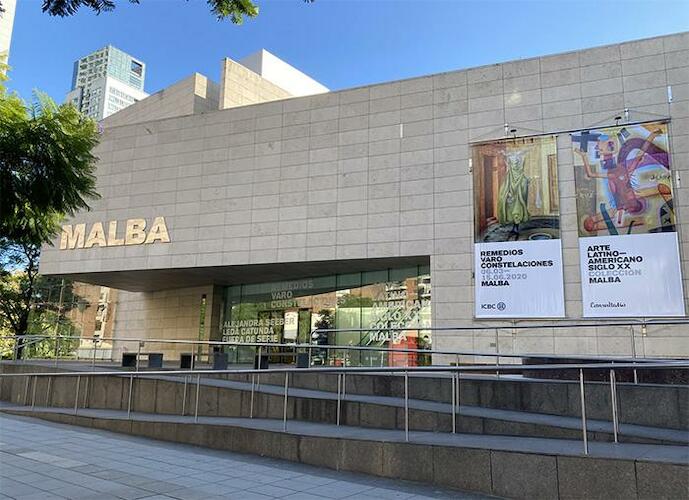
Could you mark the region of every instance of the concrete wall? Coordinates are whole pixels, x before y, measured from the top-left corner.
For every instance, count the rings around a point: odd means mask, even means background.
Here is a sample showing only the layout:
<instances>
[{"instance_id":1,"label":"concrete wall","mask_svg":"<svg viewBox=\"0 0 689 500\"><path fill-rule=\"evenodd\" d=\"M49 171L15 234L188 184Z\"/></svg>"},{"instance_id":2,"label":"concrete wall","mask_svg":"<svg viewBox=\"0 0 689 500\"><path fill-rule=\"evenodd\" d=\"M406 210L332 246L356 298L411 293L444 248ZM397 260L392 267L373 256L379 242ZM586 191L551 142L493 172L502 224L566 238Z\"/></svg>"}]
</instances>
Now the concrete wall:
<instances>
[{"instance_id":1,"label":"concrete wall","mask_svg":"<svg viewBox=\"0 0 689 500\"><path fill-rule=\"evenodd\" d=\"M99 149L98 189L103 196L89 212L76 215L75 223L165 215L173 242L166 244L61 251L45 247L40 271L49 274L163 269L407 256L431 256L433 326L484 325L473 321L472 238L472 181L469 169L469 142L502 137L505 122L525 134L564 131L600 124L629 107L631 121L670 116L673 168L681 174L689 169L689 33L680 34L317 95L106 129ZM591 328L579 330L500 331L500 351L632 354L629 328ZM569 321L582 317L572 155L568 132L557 137L566 310ZM689 339L685 329L653 327L643 337L637 329L635 345L638 354L689 356ZM436 332L433 347L495 351L495 333ZM676 187L675 205L682 223L689 187ZM685 291L689 286L689 261L682 251ZM673 103L668 103L667 86L672 86ZM683 230L680 241L685 245L689 234Z\"/></svg>"},{"instance_id":2,"label":"concrete wall","mask_svg":"<svg viewBox=\"0 0 689 500\"><path fill-rule=\"evenodd\" d=\"M22 405L26 408L6 408L4 412L35 416L67 424L88 426L164 440L302 462L322 467L431 483L512 498L538 498L673 499L686 497L688 476L686 460L677 459L674 453L659 461L660 451L647 449L645 457L639 450L633 455L628 448L616 452L590 443L593 456L582 456L580 447L572 448L557 440L545 452L537 443L528 445L515 436L509 445L496 443L482 445L462 438L435 439L418 434L411 436L412 442L405 443L399 431L384 435L361 432L354 438L350 433L339 433L333 424L336 401L311 400L308 409L304 398L289 396L287 431L252 429L246 416L252 407L256 418L271 417L279 422L283 409L282 395L257 393L252 406L248 384L240 397L236 391L202 384L198 398L199 424L191 418L197 395L193 390L185 391L182 383L148 378L136 379L131 394L131 419L126 412L130 398L130 385L126 377L96 377L88 384L79 385L75 377L54 377L49 391L47 376L26 380L22 377L2 378L0 399ZM355 426L403 429L403 420L381 407L369 408L367 423L362 403ZM330 426L320 426L315 436L313 429L298 425L294 418L328 422ZM0 369L3 373L30 372L37 367L3 364ZM655 389L641 386L630 386L648 406L647 391ZM410 426L427 423L427 416L410 412ZM206 418L226 415L243 415L246 422ZM508 434L529 435L530 429L518 425ZM351 400L343 408L345 426L349 424ZM120 410L107 414L96 412L94 407ZM186 394L185 419L180 418L182 401ZM35 411L28 410L35 393ZM540 391L538 396L552 395L552 391ZM482 432L475 429L462 429L465 433ZM546 426L537 425L534 430L542 432ZM78 415L74 410L75 396L78 402ZM564 434L556 437L565 439L573 437ZM42 406L62 408L48 410ZM158 413L144 416L140 413Z\"/></svg>"},{"instance_id":3,"label":"concrete wall","mask_svg":"<svg viewBox=\"0 0 689 500\"><path fill-rule=\"evenodd\" d=\"M240 60L240 64L272 83L285 90L292 96L304 96L328 92L328 88L264 49L262 49Z\"/></svg>"},{"instance_id":4,"label":"concrete wall","mask_svg":"<svg viewBox=\"0 0 689 500\"><path fill-rule=\"evenodd\" d=\"M221 73L220 96L219 109L223 109L284 99L292 96L289 92L244 66L226 57L222 62Z\"/></svg>"},{"instance_id":5,"label":"concrete wall","mask_svg":"<svg viewBox=\"0 0 689 500\"><path fill-rule=\"evenodd\" d=\"M195 73L189 77L134 104L108 117L103 122L104 127L112 127L173 117L190 115L214 110L218 108L219 90L218 85L208 80L205 76Z\"/></svg>"},{"instance_id":6,"label":"concrete wall","mask_svg":"<svg viewBox=\"0 0 689 500\"><path fill-rule=\"evenodd\" d=\"M150 292L135 292L119 291L116 317L114 327L115 337L120 340L113 343L113 360L120 360L122 352L137 352L137 343L124 340L128 339L153 338L179 340L207 340L212 331L218 331L218 312L213 310L213 303L220 304L220 298L215 298L213 286ZM180 353L193 351L189 345L150 343L145 345L141 352L163 352L165 360L179 360ZM207 306L205 316L203 334L200 334L200 320L201 302L203 295L206 295Z\"/></svg>"}]
</instances>

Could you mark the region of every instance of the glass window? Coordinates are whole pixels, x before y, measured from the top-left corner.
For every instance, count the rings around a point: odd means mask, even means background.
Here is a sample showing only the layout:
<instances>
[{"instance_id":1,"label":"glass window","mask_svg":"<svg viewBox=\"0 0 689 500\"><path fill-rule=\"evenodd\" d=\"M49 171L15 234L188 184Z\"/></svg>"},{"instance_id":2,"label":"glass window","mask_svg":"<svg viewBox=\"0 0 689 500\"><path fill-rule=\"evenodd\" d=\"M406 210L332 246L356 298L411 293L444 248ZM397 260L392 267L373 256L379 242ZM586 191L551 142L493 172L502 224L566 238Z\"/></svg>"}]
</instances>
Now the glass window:
<instances>
[{"instance_id":1,"label":"glass window","mask_svg":"<svg viewBox=\"0 0 689 500\"><path fill-rule=\"evenodd\" d=\"M269 283L238 285L226 288L222 325L222 340L230 342L247 343L298 344L310 343L326 346L355 346L412 348L431 349L431 282L428 266L414 266ZM430 363L430 356L402 353L388 355L377 351L324 349L313 350L312 363L319 364L356 366L413 365ZM255 352L254 348L232 348L237 362L250 362ZM294 357L282 356L291 348L277 347L270 350L275 362L291 362Z\"/></svg>"}]
</instances>

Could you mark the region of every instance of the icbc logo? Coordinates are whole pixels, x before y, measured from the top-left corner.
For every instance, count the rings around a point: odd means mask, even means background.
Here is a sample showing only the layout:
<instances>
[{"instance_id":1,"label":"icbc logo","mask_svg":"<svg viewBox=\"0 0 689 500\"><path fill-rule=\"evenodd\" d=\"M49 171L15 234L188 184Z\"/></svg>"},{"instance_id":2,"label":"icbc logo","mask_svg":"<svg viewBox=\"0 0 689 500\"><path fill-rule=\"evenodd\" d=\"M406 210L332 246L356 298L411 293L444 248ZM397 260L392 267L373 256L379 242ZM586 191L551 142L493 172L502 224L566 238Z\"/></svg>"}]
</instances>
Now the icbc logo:
<instances>
[{"instance_id":1,"label":"icbc logo","mask_svg":"<svg viewBox=\"0 0 689 500\"><path fill-rule=\"evenodd\" d=\"M506 304L503 302L497 302L499 303L491 304L481 304L481 309L484 310L495 310L504 311L506 308Z\"/></svg>"}]
</instances>

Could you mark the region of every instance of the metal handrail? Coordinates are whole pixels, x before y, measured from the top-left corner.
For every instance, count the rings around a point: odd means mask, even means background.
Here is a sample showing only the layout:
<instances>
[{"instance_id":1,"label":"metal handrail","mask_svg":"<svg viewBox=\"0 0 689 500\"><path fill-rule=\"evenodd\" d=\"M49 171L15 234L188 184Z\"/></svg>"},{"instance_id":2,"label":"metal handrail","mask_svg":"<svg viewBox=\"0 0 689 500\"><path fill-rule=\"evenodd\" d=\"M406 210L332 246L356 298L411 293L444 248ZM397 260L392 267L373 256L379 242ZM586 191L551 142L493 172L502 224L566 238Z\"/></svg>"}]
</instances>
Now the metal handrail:
<instances>
[{"instance_id":1,"label":"metal handrail","mask_svg":"<svg viewBox=\"0 0 689 500\"><path fill-rule=\"evenodd\" d=\"M235 342L216 340L191 340L148 338L128 338L67 336L63 335L53 336L25 335L27 336L0 336L0 340L5 339L30 338L51 339L71 339L101 343L104 342L170 344L220 346L270 348L281 347L294 349L339 350L367 351L418 354L437 354L441 355L516 358L553 359L592 359L624 361L631 360L638 362L645 362L675 358L648 357L642 358L609 355L553 354L523 353L510 353L479 351L466 351L393 347L377 346L341 345L333 345L281 343ZM335 330L313 330L331 332ZM402 330L415 330L415 328L407 328ZM338 331L351 331L349 330L337 330Z\"/></svg>"},{"instance_id":2,"label":"metal handrail","mask_svg":"<svg viewBox=\"0 0 689 500\"><path fill-rule=\"evenodd\" d=\"M530 365L479 364L459 366L451 365L411 366L393 367L317 367L301 368L282 366L264 369L252 368L244 368L221 370L207 370L201 369L173 370L122 371L118 370L102 371L73 371L25 373L0 373L0 377L47 376L140 376L144 377L162 375L221 375L244 374L291 373L398 373L411 372L434 373L459 372L517 372L537 370L594 370L611 369L618 370L640 368L649 370L664 369L689 369L689 360L668 360L645 363L641 367L638 362L618 363L585 363Z\"/></svg>"},{"instance_id":3,"label":"metal handrail","mask_svg":"<svg viewBox=\"0 0 689 500\"><path fill-rule=\"evenodd\" d=\"M287 432L287 406L289 394L289 376L294 373L327 374L336 374L338 378L337 403L337 425L340 426L341 399L344 398L346 374L356 374L395 373L404 375L405 442L409 442L409 373L449 373L452 378L452 434L456 433L456 418L460 413L460 377L463 372L483 372L490 371L511 373L535 370L577 370L579 374L583 447L585 456L589 454L584 377L585 370L609 370L614 441L618 442L619 416L615 371L622 369L635 369L639 367L639 363L584 363L547 365L501 365L497 364L493 365L390 367L324 367L294 368L280 367L269 369L240 369L207 371L203 370L141 371L118 371L14 373L0 373L0 384L5 378L18 377L26 377L24 404L28 404L29 383L32 376L34 381L30 408L35 408L36 384L39 377L49 377L46 403L50 405L50 393L52 377L77 377L74 407L74 415L78 413L81 376L85 376L88 385L92 377L101 376L129 377L127 416L131 419L132 399L134 378L147 378L159 376L184 375L184 398L182 408L182 415L186 414L186 400L188 380L196 374L196 384L194 422L198 422L199 398L202 374L224 375L241 374L251 375L251 405L249 418L253 418L254 392L256 388L255 379L257 375L272 373L285 373L283 409L283 431ZM643 364L643 369L653 370L660 369L689 369L689 360L677 361L667 360Z\"/></svg>"},{"instance_id":4,"label":"metal handrail","mask_svg":"<svg viewBox=\"0 0 689 500\"><path fill-rule=\"evenodd\" d=\"M558 328L583 328L600 327L658 325L689 325L689 318L673 319L649 318L645 318L622 321L604 321L594 318L582 320L581 322L563 322L567 320L552 319L552 323L545 323L523 324L529 320L519 320L522 324L517 323L516 320L495 318L494 321L504 321L499 325L468 325L437 327L396 327L384 328L383 330L395 331L416 330L443 331L483 330L508 329L535 329ZM335 332L350 332L359 331L364 332L372 330L374 328L346 328L344 329L315 329L312 331ZM514 321L516 322L510 325L503 324L507 321Z\"/></svg>"}]
</instances>

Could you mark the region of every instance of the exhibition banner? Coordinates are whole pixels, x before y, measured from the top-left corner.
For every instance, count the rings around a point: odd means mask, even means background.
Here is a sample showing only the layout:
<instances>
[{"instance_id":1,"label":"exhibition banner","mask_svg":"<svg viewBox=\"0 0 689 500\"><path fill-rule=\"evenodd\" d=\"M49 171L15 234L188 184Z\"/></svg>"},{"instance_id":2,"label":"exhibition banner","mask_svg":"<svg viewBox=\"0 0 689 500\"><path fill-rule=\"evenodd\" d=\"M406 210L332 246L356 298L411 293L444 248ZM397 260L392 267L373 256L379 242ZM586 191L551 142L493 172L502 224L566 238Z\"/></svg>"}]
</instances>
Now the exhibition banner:
<instances>
[{"instance_id":1,"label":"exhibition banner","mask_svg":"<svg viewBox=\"0 0 689 500\"><path fill-rule=\"evenodd\" d=\"M475 317L480 318L534 318L563 317L565 313L560 235L559 200L556 139L551 136L513 139L472 145L472 160L474 191L474 219L475 241L474 255L475 287Z\"/></svg>"},{"instance_id":2,"label":"exhibition banner","mask_svg":"<svg viewBox=\"0 0 689 500\"><path fill-rule=\"evenodd\" d=\"M584 317L632 317L681 316L685 315L678 240L675 224L667 122L651 122L582 131L572 135L574 156L583 310Z\"/></svg>"}]
</instances>

